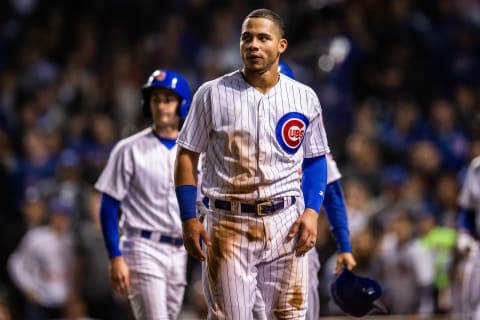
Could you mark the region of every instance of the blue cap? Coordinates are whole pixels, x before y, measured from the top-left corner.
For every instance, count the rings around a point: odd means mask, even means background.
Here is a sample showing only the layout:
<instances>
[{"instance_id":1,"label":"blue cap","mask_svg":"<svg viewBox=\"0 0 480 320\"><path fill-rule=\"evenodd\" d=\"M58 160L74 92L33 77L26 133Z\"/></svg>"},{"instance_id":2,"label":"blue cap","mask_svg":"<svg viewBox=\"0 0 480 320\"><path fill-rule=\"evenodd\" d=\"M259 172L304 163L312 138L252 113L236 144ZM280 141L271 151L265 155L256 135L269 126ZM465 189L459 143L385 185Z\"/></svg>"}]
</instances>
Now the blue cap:
<instances>
[{"instance_id":1,"label":"blue cap","mask_svg":"<svg viewBox=\"0 0 480 320\"><path fill-rule=\"evenodd\" d=\"M332 280L330 287L330 292L333 299L342 311L351 316L358 317L362 317L366 315L375 308L379 309L384 312L386 311L384 307L378 304L375 304L375 300L381 297L382 293L382 289L379 283L372 279L355 275L354 273L345 268Z\"/></svg>"}]
</instances>

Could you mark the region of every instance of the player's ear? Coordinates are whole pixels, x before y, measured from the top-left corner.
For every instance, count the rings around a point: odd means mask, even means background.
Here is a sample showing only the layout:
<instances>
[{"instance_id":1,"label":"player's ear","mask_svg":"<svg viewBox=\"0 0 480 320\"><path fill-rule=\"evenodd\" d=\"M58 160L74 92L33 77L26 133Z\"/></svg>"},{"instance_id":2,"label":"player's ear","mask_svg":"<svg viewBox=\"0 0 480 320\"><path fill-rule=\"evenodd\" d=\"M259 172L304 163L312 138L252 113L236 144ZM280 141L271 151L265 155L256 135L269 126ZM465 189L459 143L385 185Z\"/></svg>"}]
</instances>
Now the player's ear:
<instances>
[{"instance_id":1,"label":"player's ear","mask_svg":"<svg viewBox=\"0 0 480 320\"><path fill-rule=\"evenodd\" d=\"M287 39L283 38L279 41L278 49L280 54L282 54L286 50L288 46L288 42Z\"/></svg>"}]
</instances>

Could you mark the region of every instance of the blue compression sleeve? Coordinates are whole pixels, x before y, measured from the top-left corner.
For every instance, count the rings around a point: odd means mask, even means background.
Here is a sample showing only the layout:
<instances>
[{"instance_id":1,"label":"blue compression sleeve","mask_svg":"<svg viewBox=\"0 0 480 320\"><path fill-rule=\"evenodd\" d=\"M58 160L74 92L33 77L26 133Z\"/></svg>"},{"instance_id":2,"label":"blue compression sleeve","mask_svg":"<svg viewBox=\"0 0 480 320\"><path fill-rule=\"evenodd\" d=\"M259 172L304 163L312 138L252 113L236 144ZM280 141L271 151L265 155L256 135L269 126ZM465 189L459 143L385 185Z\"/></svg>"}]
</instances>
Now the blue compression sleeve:
<instances>
[{"instance_id":1,"label":"blue compression sleeve","mask_svg":"<svg viewBox=\"0 0 480 320\"><path fill-rule=\"evenodd\" d=\"M100 210L100 218L101 226L105 244L110 258L121 256L122 254L119 247L118 220L118 214L120 205L120 201L119 201L104 193L102 195Z\"/></svg>"},{"instance_id":2,"label":"blue compression sleeve","mask_svg":"<svg viewBox=\"0 0 480 320\"><path fill-rule=\"evenodd\" d=\"M475 213L471 210L463 209L461 209L458 215L458 217L457 224L459 229L467 230L469 234L476 237Z\"/></svg>"},{"instance_id":3,"label":"blue compression sleeve","mask_svg":"<svg viewBox=\"0 0 480 320\"><path fill-rule=\"evenodd\" d=\"M319 213L324 198L326 187L327 177L326 156L319 156L321 157L309 158L305 158L302 165L302 189L304 196L305 204L305 208L310 208Z\"/></svg>"},{"instance_id":4,"label":"blue compression sleeve","mask_svg":"<svg viewBox=\"0 0 480 320\"><path fill-rule=\"evenodd\" d=\"M197 211L196 207L197 187L192 185L182 185L175 188L177 198L179 205L181 220L184 221L196 217L196 213Z\"/></svg>"},{"instance_id":5,"label":"blue compression sleeve","mask_svg":"<svg viewBox=\"0 0 480 320\"><path fill-rule=\"evenodd\" d=\"M352 252L349 236L348 219L341 183L339 179L327 185L325 195L325 199L323 203L329 222L331 230L337 242L339 252Z\"/></svg>"}]
</instances>

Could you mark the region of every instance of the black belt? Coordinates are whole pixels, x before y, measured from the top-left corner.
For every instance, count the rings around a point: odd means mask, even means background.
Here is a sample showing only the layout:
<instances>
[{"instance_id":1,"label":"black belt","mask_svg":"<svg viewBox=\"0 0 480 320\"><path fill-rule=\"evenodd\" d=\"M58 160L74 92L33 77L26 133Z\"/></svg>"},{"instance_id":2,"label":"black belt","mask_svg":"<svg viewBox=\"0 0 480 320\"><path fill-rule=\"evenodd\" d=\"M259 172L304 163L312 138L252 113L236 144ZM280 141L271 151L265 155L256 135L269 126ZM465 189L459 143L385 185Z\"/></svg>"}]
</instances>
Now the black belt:
<instances>
[{"instance_id":1,"label":"black belt","mask_svg":"<svg viewBox=\"0 0 480 320\"><path fill-rule=\"evenodd\" d=\"M183 240L182 238L178 238L172 237L165 235L161 235L159 239L158 238L158 242L163 243L170 244L179 247L183 245ZM141 230L140 235L142 237L147 239L151 239L152 235L152 231L145 230Z\"/></svg>"},{"instance_id":2,"label":"black belt","mask_svg":"<svg viewBox=\"0 0 480 320\"><path fill-rule=\"evenodd\" d=\"M272 214L289 206L295 204L296 200L295 196L291 196L289 201L282 198L280 199L276 199L261 201L254 203L240 203L240 211L247 213L254 213L261 216ZM228 211L232 211L232 206L230 201L219 200L217 199L213 202L215 208L224 210Z\"/></svg>"}]
</instances>

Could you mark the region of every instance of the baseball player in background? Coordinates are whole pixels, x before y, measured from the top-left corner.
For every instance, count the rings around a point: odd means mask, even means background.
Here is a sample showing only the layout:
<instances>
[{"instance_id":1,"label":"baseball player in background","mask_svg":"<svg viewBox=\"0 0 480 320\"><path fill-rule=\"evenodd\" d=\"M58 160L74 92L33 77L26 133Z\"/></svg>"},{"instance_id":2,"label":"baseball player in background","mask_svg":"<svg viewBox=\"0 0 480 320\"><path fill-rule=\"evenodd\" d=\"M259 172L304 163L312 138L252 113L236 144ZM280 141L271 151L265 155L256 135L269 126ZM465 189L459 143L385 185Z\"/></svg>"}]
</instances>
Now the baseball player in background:
<instances>
[{"instance_id":1,"label":"baseball player in background","mask_svg":"<svg viewBox=\"0 0 480 320\"><path fill-rule=\"evenodd\" d=\"M143 111L153 122L152 126L120 141L114 148L95 186L102 194L100 213L103 235L110 259L110 273L113 289L120 294L128 295L135 319L176 319L181 308L186 282L186 272L187 254L183 245L181 223L173 182L173 172L177 146L176 141L181 123L188 112L190 101L190 89L185 79L179 74L170 70L155 70L142 89L143 101ZM121 214L120 222L121 238L120 244L118 230L118 216L120 210Z\"/></svg>"},{"instance_id":2,"label":"baseball player in background","mask_svg":"<svg viewBox=\"0 0 480 320\"><path fill-rule=\"evenodd\" d=\"M476 156L470 163L463 183L458 202L461 210L459 216L460 228L457 242L457 246L460 250L465 251L469 250L464 272L462 301L464 305L463 308L467 319L475 320L480 318L480 254L478 246L478 237L480 229L480 156Z\"/></svg>"},{"instance_id":3,"label":"baseball player in background","mask_svg":"<svg viewBox=\"0 0 480 320\"><path fill-rule=\"evenodd\" d=\"M204 290L209 310L208 319L251 319L257 287L264 299L267 318L304 319L307 305L308 262L305 254L315 246L318 216L325 192L327 177L325 156L329 149L318 98L313 89L278 73L279 57L287 48L282 19L272 10L259 9L251 12L243 21L240 38L240 52L243 63L242 69L205 83L197 91L193 98L191 110L179 135L175 174L176 193L179 202L186 250L194 257L202 260ZM334 216L333 230L341 248L339 258L344 265L353 265L346 217ZM197 166L199 155L204 151L201 192L209 199L209 206L203 225L196 216L197 178ZM305 206L296 206L303 194ZM298 177L299 168L303 171L301 183Z\"/></svg>"},{"instance_id":4,"label":"baseball player in background","mask_svg":"<svg viewBox=\"0 0 480 320\"><path fill-rule=\"evenodd\" d=\"M327 177L327 183L323 205L329 219L334 219L334 215L338 215L347 217L346 207L343 194L343 189L341 183L341 174L335 161L331 153L326 155ZM308 251L307 255L308 259L308 271L309 275L308 288L308 307L306 313L306 320L317 320L320 315L319 281L318 276L321 267L317 249L313 249ZM254 308L254 319L267 319L264 315L264 303L260 294L257 294L257 299ZM336 260L335 274L338 274L345 266L348 270L352 270L356 264L355 260L352 255L351 259L346 260L349 264L343 265L345 259L341 258ZM280 60L278 71L295 80L294 72L285 62ZM350 252L346 252L343 254L350 254Z\"/></svg>"}]
</instances>

